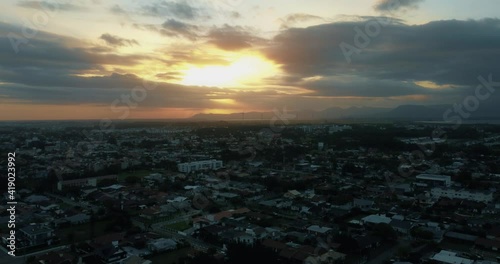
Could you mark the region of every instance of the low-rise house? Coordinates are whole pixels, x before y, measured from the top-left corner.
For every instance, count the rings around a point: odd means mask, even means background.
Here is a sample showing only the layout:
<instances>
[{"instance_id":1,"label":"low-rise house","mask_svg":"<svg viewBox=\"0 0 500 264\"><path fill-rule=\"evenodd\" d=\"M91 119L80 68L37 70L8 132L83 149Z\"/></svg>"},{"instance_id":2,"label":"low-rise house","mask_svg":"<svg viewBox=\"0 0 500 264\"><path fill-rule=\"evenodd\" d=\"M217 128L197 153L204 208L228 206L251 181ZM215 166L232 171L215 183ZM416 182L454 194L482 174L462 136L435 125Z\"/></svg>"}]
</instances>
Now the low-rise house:
<instances>
[{"instance_id":1,"label":"low-rise house","mask_svg":"<svg viewBox=\"0 0 500 264\"><path fill-rule=\"evenodd\" d=\"M19 229L20 234L22 239L24 239L29 243L26 245L30 246L49 245L52 243L52 239L54 238L54 233L53 229L37 224L35 225L30 225Z\"/></svg>"},{"instance_id":2,"label":"low-rise house","mask_svg":"<svg viewBox=\"0 0 500 264\"><path fill-rule=\"evenodd\" d=\"M177 244L174 240L170 239L161 238L154 240L150 241L147 245L149 250L150 250L153 252L160 252L168 250L176 249L177 245Z\"/></svg>"},{"instance_id":3,"label":"low-rise house","mask_svg":"<svg viewBox=\"0 0 500 264\"><path fill-rule=\"evenodd\" d=\"M357 207L361 209L361 210L366 212L371 210L373 205L374 205L374 201L363 199L354 199L353 202L353 207Z\"/></svg>"},{"instance_id":4,"label":"low-rise house","mask_svg":"<svg viewBox=\"0 0 500 264\"><path fill-rule=\"evenodd\" d=\"M372 225L376 224L383 223L389 224L390 223L392 219L384 215L373 214L365 217L361 219L361 222L364 224Z\"/></svg>"},{"instance_id":5,"label":"low-rise house","mask_svg":"<svg viewBox=\"0 0 500 264\"><path fill-rule=\"evenodd\" d=\"M81 214L83 213L79 214L78 214L68 217L65 218L67 221L73 225L81 224L86 223L90 221L90 216L86 214Z\"/></svg>"},{"instance_id":6,"label":"low-rise house","mask_svg":"<svg viewBox=\"0 0 500 264\"><path fill-rule=\"evenodd\" d=\"M442 250L434 255L429 259L437 263L454 264L460 263L461 264L473 264L474 260L469 259L461 257L460 257L458 253L444 250Z\"/></svg>"},{"instance_id":7,"label":"low-rise house","mask_svg":"<svg viewBox=\"0 0 500 264\"><path fill-rule=\"evenodd\" d=\"M316 235L327 235L331 233L332 229L333 228L319 226L317 225L312 225L307 228L308 233Z\"/></svg>"},{"instance_id":8,"label":"low-rise house","mask_svg":"<svg viewBox=\"0 0 500 264\"><path fill-rule=\"evenodd\" d=\"M306 258L305 263L329 264L343 263L347 255L333 250L331 250L327 252L318 256L310 256Z\"/></svg>"},{"instance_id":9,"label":"low-rise house","mask_svg":"<svg viewBox=\"0 0 500 264\"><path fill-rule=\"evenodd\" d=\"M407 235L410 234L410 231L413 226L413 223L409 221L392 219L390 223L389 224L394 230L401 234Z\"/></svg>"}]
</instances>

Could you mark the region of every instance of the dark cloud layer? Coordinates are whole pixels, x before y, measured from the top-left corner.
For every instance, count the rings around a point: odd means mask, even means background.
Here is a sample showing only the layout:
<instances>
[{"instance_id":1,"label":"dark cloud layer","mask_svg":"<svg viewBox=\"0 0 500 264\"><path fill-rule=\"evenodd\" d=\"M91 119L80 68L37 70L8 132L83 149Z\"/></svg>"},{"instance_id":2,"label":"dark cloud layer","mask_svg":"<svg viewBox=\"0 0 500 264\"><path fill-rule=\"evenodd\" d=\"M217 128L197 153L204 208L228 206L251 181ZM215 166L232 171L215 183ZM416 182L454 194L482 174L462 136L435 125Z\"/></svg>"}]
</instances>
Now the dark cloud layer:
<instances>
[{"instance_id":1,"label":"dark cloud layer","mask_svg":"<svg viewBox=\"0 0 500 264\"><path fill-rule=\"evenodd\" d=\"M393 12L405 9L413 9L417 8L420 3L424 1L425 0L380 0L375 4L374 9L381 12Z\"/></svg>"},{"instance_id":2,"label":"dark cloud layer","mask_svg":"<svg viewBox=\"0 0 500 264\"><path fill-rule=\"evenodd\" d=\"M258 48L268 58L280 64L286 75L273 78L272 88L263 87L259 92L252 93L243 90L188 86L167 83L180 78L179 73L171 65L181 63L220 65L224 63L224 58L204 53L203 49L191 52L188 46L165 51L165 56L171 58L168 62L145 55L119 55L113 47L136 45L133 40L106 34L101 36L109 45L98 46L73 38L40 31L20 46L17 54L13 48L9 32L22 32L20 27L0 22L0 97L32 103L69 104L85 103L90 104L108 105L123 94L129 94L134 87L141 86L144 80L138 76L119 69L141 64L145 61L155 61L163 66L157 70L152 70L151 74L163 79L140 105L144 107L212 108L233 107L229 104L224 106L213 99L232 99L238 102L261 107L272 106L277 98L283 102L314 105L314 98L354 97L369 100L381 98L405 98L410 97L429 98L427 102L449 102L450 98L459 98L470 93L479 83L477 77L492 75L496 82L500 77L500 19L491 19L460 21L454 20L436 21L421 25L407 25L398 20L372 17L364 17L354 22L339 22L302 28L291 28L281 31L270 41L260 38L249 28L228 25L208 28L171 18L160 25L137 25L137 27L155 31L165 36L207 41L221 49L234 51L249 48ZM280 93L273 89L279 86L304 88L309 92L300 96ZM360 50L351 54L349 63L341 47L344 43ZM377 23L381 30L377 34L367 33L367 29L373 29ZM81 73L95 73L94 77L83 77ZM362 48L355 40L365 42ZM359 34L366 35L367 39L360 38ZM426 87L425 83L432 85L437 87Z\"/></svg>"},{"instance_id":3,"label":"dark cloud layer","mask_svg":"<svg viewBox=\"0 0 500 264\"><path fill-rule=\"evenodd\" d=\"M108 45L117 47L128 46L139 45L139 44L136 40L132 39L128 39L122 38L118 36L112 35L108 33L104 33L106 34L102 34L99 38L105 41Z\"/></svg>"},{"instance_id":4,"label":"dark cloud layer","mask_svg":"<svg viewBox=\"0 0 500 264\"><path fill-rule=\"evenodd\" d=\"M323 18L318 16L313 15L304 13L293 13L295 14L290 14L285 17L282 19L280 19L282 23L281 28L287 28L293 26L298 23L303 22L305 22L313 20L323 20Z\"/></svg>"},{"instance_id":5,"label":"dark cloud layer","mask_svg":"<svg viewBox=\"0 0 500 264\"><path fill-rule=\"evenodd\" d=\"M184 1L173 2L171 1L162 1L160 2L143 6L142 9L143 15L158 17L165 18L170 17L174 17L180 19L191 20L195 19L199 17L199 13L197 9Z\"/></svg>"},{"instance_id":6,"label":"dark cloud layer","mask_svg":"<svg viewBox=\"0 0 500 264\"><path fill-rule=\"evenodd\" d=\"M380 26L380 33L368 38L367 44L363 47L356 46L355 38L359 31L366 32L366 26L371 22L342 22L303 28L296 28L285 30L274 38L273 45L263 50L267 57L282 65L284 70L292 77L284 80L290 84L300 84L303 78L318 76L328 77L351 76L370 80L361 85L374 88L360 93L355 89L347 89L354 91L350 94L358 96L379 90L381 86L385 87L380 96L401 95L401 90L413 91L403 82L430 81L438 85L469 86L477 85L479 75L486 76L490 74L500 76L498 64L500 57L500 19L486 19L478 21L437 21L421 25L410 26L398 23ZM309 87L327 95L327 87L334 87L339 84L339 80L331 77L327 83L322 79L320 88L313 83L308 83ZM349 63L341 47L342 42L359 49L360 53L353 52L350 56L352 62ZM399 83L399 86L379 84L380 80L389 80ZM431 89L414 91L410 94L429 94Z\"/></svg>"},{"instance_id":7,"label":"dark cloud layer","mask_svg":"<svg viewBox=\"0 0 500 264\"><path fill-rule=\"evenodd\" d=\"M239 26L230 26L226 24L222 27L212 28L207 35L209 42L221 49L233 51L251 47L255 44L260 44L264 43L264 39L260 38L256 36L249 30Z\"/></svg>"},{"instance_id":8,"label":"dark cloud layer","mask_svg":"<svg viewBox=\"0 0 500 264\"><path fill-rule=\"evenodd\" d=\"M20 1L17 5L26 8L28 8L40 10L45 10L53 12L62 11L86 11L87 9L85 6L77 5L69 3L62 3L59 1Z\"/></svg>"}]
</instances>

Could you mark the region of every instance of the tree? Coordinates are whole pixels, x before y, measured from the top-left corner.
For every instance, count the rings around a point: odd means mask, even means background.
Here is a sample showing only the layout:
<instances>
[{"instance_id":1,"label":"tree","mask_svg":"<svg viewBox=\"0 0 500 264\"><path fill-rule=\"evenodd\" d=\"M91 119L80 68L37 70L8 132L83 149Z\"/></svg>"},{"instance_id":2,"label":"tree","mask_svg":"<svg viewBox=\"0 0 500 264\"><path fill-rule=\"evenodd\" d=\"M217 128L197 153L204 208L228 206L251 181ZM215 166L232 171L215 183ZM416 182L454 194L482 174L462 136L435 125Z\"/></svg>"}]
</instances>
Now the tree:
<instances>
[{"instance_id":1,"label":"tree","mask_svg":"<svg viewBox=\"0 0 500 264\"><path fill-rule=\"evenodd\" d=\"M117 183L117 180L113 179L104 179L98 182L98 184L99 187L104 187L112 185Z\"/></svg>"},{"instance_id":2,"label":"tree","mask_svg":"<svg viewBox=\"0 0 500 264\"><path fill-rule=\"evenodd\" d=\"M139 183L141 179L139 177L135 176L129 176L125 178L125 183L127 183L129 185L133 185Z\"/></svg>"},{"instance_id":3,"label":"tree","mask_svg":"<svg viewBox=\"0 0 500 264\"><path fill-rule=\"evenodd\" d=\"M384 239L385 240L392 240L397 239L397 233L393 228L393 227L388 224L384 223L377 223L373 228L373 232L372 230L373 235L378 236Z\"/></svg>"},{"instance_id":4,"label":"tree","mask_svg":"<svg viewBox=\"0 0 500 264\"><path fill-rule=\"evenodd\" d=\"M417 227L410 230L410 233L413 237L426 240L431 240L434 236L432 232L425 230L419 227Z\"/></svg>"}]
</instances>

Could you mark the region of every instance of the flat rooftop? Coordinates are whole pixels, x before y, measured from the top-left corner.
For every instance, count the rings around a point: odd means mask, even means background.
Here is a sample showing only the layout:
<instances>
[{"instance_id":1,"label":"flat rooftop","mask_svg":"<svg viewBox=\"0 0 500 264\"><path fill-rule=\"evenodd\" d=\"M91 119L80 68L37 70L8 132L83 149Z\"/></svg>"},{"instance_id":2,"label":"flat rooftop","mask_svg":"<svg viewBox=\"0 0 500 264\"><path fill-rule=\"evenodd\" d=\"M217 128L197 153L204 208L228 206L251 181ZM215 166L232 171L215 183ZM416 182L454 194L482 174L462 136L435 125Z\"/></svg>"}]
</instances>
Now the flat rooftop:
<instances>
[{"instance_id":1,"label":"flat rooftop","mask_svg":"<svg viewBox=\"0 0 500 264\"><path fill-rule=\"evenodd\" d=\"M419 174L421 175L417 175L416 178L425 179L442 180L447 180L451 179L451 177L446 175L427 174L426 174Z\"/></svg>"}]
</instances>

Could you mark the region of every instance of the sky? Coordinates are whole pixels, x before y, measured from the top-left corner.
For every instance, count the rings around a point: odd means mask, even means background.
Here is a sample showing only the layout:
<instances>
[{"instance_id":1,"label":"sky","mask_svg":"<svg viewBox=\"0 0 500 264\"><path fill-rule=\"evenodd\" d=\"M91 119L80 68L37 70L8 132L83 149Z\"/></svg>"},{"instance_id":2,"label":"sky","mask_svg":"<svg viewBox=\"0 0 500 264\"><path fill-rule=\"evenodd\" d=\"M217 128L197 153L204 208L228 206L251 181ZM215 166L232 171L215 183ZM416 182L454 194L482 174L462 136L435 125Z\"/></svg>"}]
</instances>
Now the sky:
<instances>
[{"instance_id":1,"label":"sky","mask_svg":"<svg viewBox=\"0 0 500 264\"><path fill-rule=\"evenodd\" d=\"M147 118L186 118L199 113L235 113L278 109L318 111L332 107L394 107L406 104L430 105L459 103L472 94L480 83L478 76L500 81L500 25L498 0L292 0L150 0L49 0L43 1L3 0L0 12L0 120L108 119ZM500 99L500 93L496 93L492 100Z\"/></svg>"}]
</instances>

